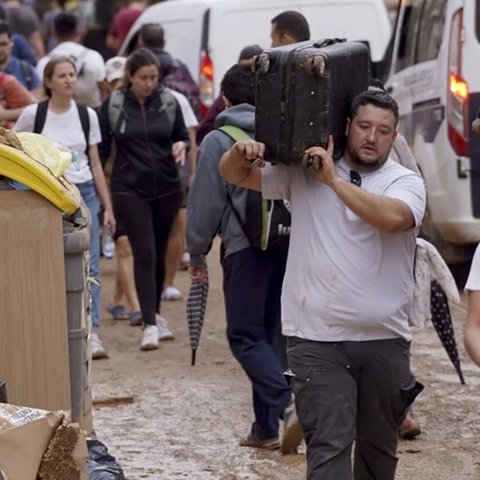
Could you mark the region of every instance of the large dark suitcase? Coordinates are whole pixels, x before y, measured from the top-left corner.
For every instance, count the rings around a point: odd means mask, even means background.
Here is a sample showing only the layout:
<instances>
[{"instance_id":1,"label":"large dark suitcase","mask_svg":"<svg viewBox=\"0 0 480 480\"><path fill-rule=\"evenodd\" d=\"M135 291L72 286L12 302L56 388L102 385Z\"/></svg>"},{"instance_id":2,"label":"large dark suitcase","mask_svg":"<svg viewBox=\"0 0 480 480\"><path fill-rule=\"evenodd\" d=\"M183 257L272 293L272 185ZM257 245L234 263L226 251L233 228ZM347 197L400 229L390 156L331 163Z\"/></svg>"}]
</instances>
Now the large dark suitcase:
<instances>
[{"instance_id":1,"label":"large dark suitcase","mask_svg":"<svg viewBox=\"0 0 480 480\"><path fill-rule=\"evenodd\" d=\"M342 156L345 145L345 128L351 101L359 93L368 88L370 73L370 57L368 47L361 42L348 42L343 39L327 39L314 43L310 41L267 50L256 58L254 67L257 73L255 131L255 139L266 144L265 160L273 163L290 164L298 164L303 162L305 149L315 145L326 146L329 134L333 135L335 148L334 153L335 160Z\"/></svg>"}]
</instances>

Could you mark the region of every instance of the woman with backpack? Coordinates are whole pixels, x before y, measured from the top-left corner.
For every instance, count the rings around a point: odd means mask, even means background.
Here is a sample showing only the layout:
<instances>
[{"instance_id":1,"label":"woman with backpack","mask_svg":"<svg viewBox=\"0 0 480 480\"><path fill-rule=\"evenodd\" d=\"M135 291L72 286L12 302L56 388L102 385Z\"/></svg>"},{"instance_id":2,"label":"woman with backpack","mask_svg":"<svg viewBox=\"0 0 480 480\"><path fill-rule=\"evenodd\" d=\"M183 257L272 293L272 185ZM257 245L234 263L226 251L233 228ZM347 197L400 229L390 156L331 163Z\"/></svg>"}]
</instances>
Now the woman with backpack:
<instances>
[{"instance_id":1,"label":"woman with backpack","mask_svg":"<svg viewBox=\"0 0 480 480\"><path fill-rule=\"evenodd\" d=\"M64 146L71 150L76 158L64 173L65 178L78 187L83 199L91 214L90 276L100 279L100 250L99 197L104 208L103 225L113 233L115 229L115 220L105 178L99 156L97 145L102 141L97 115L92 108L79 105L73 100L76 78L76 68L72 60L66 57L55 57L48 62L44 69L43 84L47 100L39 104L31 105L25 108L14 126L14 130L40 133L46 138ZM107 354L95 330L100 324L100 315L101 297L100 286L92 284L92 324L94 328L91 339L92 358L107 358Z\"/></svg>"},{"instance_id":2,"label":"woman with backpack","mask_svg":"<svg viewBox=\"0 0 480 480\"><path fill-rule=\"evenodd\" d=\"M102 142L100 146L100 155L105 161L114 149L111 179L111 191L115 214L128 236L133 252L135 281L143 319L144 328L140 349L145 350L157 349L160 341L174 338L164 317L160 316L160 302L165 273L166 250L171 228L182 202L183 194L177 163L184 162L186 150L189 145L188 135L179 105L173 95L159 85L160 67L157 57L147 49L139 49L129 56L126 63L123 87L113 92L103 103L100 112L100 125L102 133Z\"/></svg>"}]
</instances>

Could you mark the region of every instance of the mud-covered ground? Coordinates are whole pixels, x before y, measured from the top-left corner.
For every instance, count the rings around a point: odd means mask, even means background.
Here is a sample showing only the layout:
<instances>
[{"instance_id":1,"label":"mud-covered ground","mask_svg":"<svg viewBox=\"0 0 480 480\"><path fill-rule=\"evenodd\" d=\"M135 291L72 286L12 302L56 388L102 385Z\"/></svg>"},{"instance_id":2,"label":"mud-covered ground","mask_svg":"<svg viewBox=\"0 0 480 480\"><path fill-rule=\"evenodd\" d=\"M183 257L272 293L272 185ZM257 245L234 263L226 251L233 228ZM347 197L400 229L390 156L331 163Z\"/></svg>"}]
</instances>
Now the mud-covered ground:
<instances>
[{"instance_id":1,"label":"mud-covered ground","mask_svg":"<svg viewBox=\"0 0 480 480\"><path fill-rule=\"evenodd\" d=\"M94 398L134 396L134 403L94 408L94 426L97 434L123 466L128 480L150 479L161 480L181 479L196 480L293 480L305 478L305 458L303 448L299 455L281 456L279 452L261 451L238 446L238 441L248 430L252 417L249 381L229 352L225 337L225 321L218 254L216 250L209 256L210 292L205 325L195 367L190 367L190 350L186 325L185 301L164 302L163 312L169 321L176 340L162 343L158 351L143 352L139 351L140 327L130 327L126 321L113 321L104 310L101 332L111 358L94 362ZM425 387L416 404L417 414L422 423L423 433L417 440L399 442L399 461L397 480L480 480L480 430L479 397L480 371L466 357L462 342L465 304L452 308L456 335L467 384L462 387L432 326L416 333L413 348L413 370ZM113 288L115 262L103 260L104 305L108 302ZM179 271L176 284L186 295L189 285L188 273Z\"/></svg>"}]
</instances>

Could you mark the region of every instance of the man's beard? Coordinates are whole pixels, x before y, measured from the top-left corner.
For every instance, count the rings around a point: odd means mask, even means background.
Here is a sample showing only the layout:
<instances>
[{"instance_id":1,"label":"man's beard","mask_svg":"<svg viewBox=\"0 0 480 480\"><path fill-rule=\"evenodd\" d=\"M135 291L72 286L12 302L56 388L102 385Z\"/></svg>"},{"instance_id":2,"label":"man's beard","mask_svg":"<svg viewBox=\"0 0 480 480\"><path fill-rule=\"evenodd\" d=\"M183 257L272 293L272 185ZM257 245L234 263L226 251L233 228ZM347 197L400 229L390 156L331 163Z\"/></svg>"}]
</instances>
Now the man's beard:
<instances>
[{"instance_id":1,"label":"man's beard","mask_svg":"<svg viewBox=\"0 0 480 480\"><path fill-rule=\"evenodd\" d=\"M352 163L360 167L362 171L367 172L371 172L377 170L382 167L388 158L388 153L385 157L380 156L373 160L369 160L367 161L362 159L359 154L358 150L352 150L348 149L349 156Z\"/></svg>"}]
</instances>

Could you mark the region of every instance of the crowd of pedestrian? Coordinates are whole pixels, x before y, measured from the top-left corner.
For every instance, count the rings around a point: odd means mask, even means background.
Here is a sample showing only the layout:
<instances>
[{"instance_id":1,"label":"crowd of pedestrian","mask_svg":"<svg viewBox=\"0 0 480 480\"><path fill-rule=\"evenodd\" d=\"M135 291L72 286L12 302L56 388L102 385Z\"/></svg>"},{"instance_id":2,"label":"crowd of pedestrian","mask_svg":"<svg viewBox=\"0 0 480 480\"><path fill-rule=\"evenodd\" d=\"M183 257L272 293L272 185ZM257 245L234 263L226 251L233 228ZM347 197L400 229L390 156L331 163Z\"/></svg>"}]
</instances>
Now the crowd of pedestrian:
<instances>
[{"instance_id":1,"label":"crowd of pedestrian","mask_svg":"<svg viewBox=\"0 0 480 480\"><path fill-rule=\"evenodd\" d=\"M146 1L106 2L98 0L29 1L5 0L0 7L0 123L17 131L37 132L72 151L74 159L64 176L78 188L91 216L90 275L100 280L100 239L103 231L115 236L117 267L115 292L106 309L116 319L142 326L140 350L157 350L160 341L174 339L167 320L161 313L162 302L184 298L173 282L183 256L188 251L191 280L199 283L206 277L206 259L215 236L220 235L227 338L232 352L251 382L253 421L239 445L294 453L303 438L307 446L308 479L394 479L398 434L413 437L422 431L412 414L413 401L422 389L410 369L410 318L413 299L415 250L426 203L425 186L409 146L398 132L399 107L378 82L371 80L371 88L356 97L349 108L343 157L334 163L332 137L327 145L310 147L305 153L320 159L318 168L262 164L265 145L255 140L255 77L250 60L263 50L259 45L246 46L222 80L220 94L203 120L199 118L199 91L185 64L165 51L164 31L159 24L144 24L139 30L136 48L125 58L117 54L133 23L150 4ZM255 247L246 229L249 201L288 200L292 223L288 253ZM465 336L466 347L473 360L480 365L480 252L476 251L467 285L469 313ZM271 44L272 48L310 39L308 22L299 12L286 11L271 20ZM99 283L92 286L92 358L109 357L98 333L101 317L101 288Z\"/></svg>"}]
</instances>

